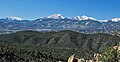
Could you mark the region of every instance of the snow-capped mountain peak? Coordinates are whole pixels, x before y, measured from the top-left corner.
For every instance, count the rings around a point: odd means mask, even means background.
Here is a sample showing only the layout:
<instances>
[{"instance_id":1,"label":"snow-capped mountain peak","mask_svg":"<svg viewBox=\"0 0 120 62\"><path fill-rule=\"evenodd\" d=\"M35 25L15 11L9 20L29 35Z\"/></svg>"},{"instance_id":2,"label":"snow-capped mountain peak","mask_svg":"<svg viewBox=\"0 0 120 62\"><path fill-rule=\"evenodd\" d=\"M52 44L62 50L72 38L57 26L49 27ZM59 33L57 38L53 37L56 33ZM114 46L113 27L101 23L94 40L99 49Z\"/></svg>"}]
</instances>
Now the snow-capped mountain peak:
<instances>
[{"instance_id":1,"label":"snow-capped mountain peak","mask_svg":"<svg viewBox=\"0 0 120 62\"><path fill-rule=\"evenodd\" d=\"M90 17L83 15L84 16L79 16L73 18L76 20L97 20L95 18L91 17Z\"/></svg>"},{"instance_id":2,"label":"snow-capped mountain peak","mask_svg":"<svg viewBox=\"0 0 120 62\"><path fill-rule=\"evenodd\" d=\"M49 16L46 18L58 19L64 19L65 17L61 15L63 14L54 14Z\"/></svg>"},{"instance_id":3,"label":"snow-capped mountain peak","mask_svg":"<svg viewBox=\"0 0 120 62\"><path fill-rule=\"evenodd\" d=\"M115 18L111 19L111 21L116 22L120 21L120 18Z\"/></svg>"},{"instance_id":4,"label":"snow-capped mountain peak","mask_svg":"<svg viewBox=\"0 0 120 62\"><path fill-rule=\"evenodd\" d=\"M12 17L1 18L3 19L14 20L20 20L18 21L24 20L22 18L11 16Z\"/></svg>"}]
</instances>

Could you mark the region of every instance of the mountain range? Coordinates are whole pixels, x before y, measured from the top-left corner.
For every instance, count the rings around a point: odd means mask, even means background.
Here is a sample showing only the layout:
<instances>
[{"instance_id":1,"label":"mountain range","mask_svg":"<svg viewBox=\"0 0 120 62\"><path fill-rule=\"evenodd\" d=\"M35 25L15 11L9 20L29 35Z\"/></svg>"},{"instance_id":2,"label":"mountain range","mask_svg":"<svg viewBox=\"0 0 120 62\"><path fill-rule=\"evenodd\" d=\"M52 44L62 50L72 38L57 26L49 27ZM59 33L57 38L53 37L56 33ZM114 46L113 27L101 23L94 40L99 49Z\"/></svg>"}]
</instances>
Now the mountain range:
<instances>
[{"instance_id":1,"label":"mountain range","mask_svg":"<svg viewBox=\"0 0 120 62\"><path fill-rule=\"evenodd\" d=\"M84 31L90 31L88 32L95 31L102 31L106 32L120 30L120 18L114 18L110 20L98 20L92 17L84 16L86 15L81 16L73 17L68 18L63 16L62 14L55 14L45 17L41 17L37 19L33 20L27 20L17 17L11 16L13 17L0 18L0 26L1 30L0 28L1 31L6 30L30 30L45 31L54 31L65 30L69 30Z\"/></svg>"}]
</instances>

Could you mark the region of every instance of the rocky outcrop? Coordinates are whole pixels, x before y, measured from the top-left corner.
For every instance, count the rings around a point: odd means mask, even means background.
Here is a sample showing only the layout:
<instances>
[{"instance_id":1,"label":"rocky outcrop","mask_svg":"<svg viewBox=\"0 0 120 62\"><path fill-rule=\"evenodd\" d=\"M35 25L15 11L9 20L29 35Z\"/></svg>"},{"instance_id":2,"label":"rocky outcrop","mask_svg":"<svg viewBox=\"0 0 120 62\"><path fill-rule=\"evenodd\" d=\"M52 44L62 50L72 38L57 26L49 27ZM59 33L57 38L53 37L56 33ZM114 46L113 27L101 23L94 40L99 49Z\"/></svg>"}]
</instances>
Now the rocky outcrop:
<instances>
[{"instance_id":1,"label":"rocky outcrop","mask_svg":"<svg viewBox=\"0 0 120 62\"><path fill-rule=\"evenodd\" d=\"M102 57L101 54L95 53L94 52L93 58L89 60L85 60L84 58L76 58L74 53L73 55L69 57L68 62L101 62L100 59Z\"/></svg>"},{"instance_id":2,"label":"rocky outcrop","mask_svg":"<svg viewBox=\"0 0 120 62\"><path fill-rule=\"evenodd\" d=\"M101 62L100 59L102 56L101 54L95 53L94 54L92 61L95 62Z\"/></svg>"},{"instance_id":3,"label":"rocky outcrop","mask_svg":"<svg viewBox=\"0 0 120 62\"><path fill-rule=\"evenodd\" d=\"M115 46L113 47L116 51L117 55L117 61L120 62L120 46Z\"/></svg>"}]
</instances>

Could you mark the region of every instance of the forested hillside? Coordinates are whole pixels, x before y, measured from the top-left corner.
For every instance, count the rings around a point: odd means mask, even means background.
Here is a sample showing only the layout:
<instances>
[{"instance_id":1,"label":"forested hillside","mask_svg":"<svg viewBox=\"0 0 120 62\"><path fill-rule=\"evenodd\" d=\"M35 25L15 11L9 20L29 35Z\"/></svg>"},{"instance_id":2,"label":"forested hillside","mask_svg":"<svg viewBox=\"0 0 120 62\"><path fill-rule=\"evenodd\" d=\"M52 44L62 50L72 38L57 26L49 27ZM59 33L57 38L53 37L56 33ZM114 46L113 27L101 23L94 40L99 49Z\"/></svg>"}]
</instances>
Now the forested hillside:
<instances>
[{"instance_id":1,"label":"forested hillside","mask_svg":"<svg viewBox=\"0 0 120 62\"><path fill-rule=\"evenodd\" d=\"M118 45L120 41L120 37L119 37L115 35L114 36L112 35L100 33L92 34L84 34L72 31L60 31L56 32L54 31L50 32L46 32L28 31L19 31L21 32L11 33L13 34L0 35L0 61L5 62L3 61L12 62L19 62L17 61L26 62L32 61L39 62L47 62L66 61L70 55L75 54L76 54L80 57L86 58L87 59L91 57L93 53L100 53L102 49L106 47L107 46L109 47Z\"/></svg>"}]
</instances>

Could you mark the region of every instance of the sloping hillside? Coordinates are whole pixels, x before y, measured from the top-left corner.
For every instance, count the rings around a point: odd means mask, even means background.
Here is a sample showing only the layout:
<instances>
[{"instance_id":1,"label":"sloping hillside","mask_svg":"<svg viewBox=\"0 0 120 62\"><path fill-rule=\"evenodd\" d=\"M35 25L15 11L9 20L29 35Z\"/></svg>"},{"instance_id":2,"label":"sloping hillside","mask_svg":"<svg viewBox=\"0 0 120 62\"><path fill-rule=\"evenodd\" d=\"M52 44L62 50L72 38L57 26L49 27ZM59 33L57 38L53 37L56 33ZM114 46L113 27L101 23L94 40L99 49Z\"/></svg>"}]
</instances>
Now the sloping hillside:
<instances>
[{"instance_id":1,"label":"sloping hillside","mask_svg":"<svg viewBox=\"0 0 120 62\"><path fill-rule=\"evenodd\" d=\"M47 50L42 50L47 52L49 51L54 52L55 56L60 55L60 57L66 57L66 58L70 56L70 55L74 53L79 55L81 57L86 57L84 58L91 57L89 56L96 52L100 52L105 46L113 46L117 45L120 41L120 37L107 34L100 33L94 34L84 34L72 31L63 31L53 32L55 31L49 32L45 32L29 31L19 31L21 32L17 32L12 34L1 35L0 38L0 42L5 43L12 45L14 45L18 47L30 46L31 46L31 49L35 47L45 47L46 49ZM40 50L42 51L41 48ZM26 48L28 47L24 47Z\"/></svg>"}]
</instances>

